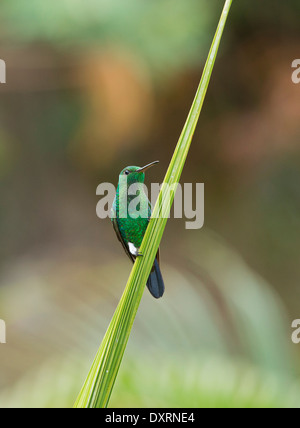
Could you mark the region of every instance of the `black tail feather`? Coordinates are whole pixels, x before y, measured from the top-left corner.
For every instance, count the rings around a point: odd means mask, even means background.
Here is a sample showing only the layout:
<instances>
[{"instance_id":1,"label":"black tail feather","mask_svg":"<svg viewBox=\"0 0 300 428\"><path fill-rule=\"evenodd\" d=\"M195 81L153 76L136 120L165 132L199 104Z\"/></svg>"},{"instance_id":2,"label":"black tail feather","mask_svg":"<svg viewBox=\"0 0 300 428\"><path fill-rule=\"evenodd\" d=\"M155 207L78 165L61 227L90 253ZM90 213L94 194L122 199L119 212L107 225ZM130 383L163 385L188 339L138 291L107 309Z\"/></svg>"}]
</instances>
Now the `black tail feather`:
<instances>
[{"instance_id":1,"label":"black tail feather","mask_svg":"<svg viewBox=\"0 0 300 428\"><path fill-rule=\"evenodd\" d=\"M154 262L153 270L149 276L147 283L147 286L149 290L153 297L158 298L162 297L164 293L164 289L165 289L163 280L158 261L156 258Z\"/></svg>"}]
</instances>

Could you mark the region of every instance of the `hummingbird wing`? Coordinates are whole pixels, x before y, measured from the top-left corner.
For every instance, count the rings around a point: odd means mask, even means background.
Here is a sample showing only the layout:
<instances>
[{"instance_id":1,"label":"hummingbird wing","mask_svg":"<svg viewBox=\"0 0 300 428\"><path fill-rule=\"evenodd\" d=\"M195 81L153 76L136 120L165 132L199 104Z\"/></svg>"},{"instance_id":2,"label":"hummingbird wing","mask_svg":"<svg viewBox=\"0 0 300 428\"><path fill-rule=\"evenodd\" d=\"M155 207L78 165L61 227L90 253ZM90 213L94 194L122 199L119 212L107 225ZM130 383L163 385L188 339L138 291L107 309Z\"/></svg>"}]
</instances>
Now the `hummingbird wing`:
<instances>
[{"instance_id":1,"label":"hummingbird wing","mask_svg":"<svg viewBox=\"0 0 300 428\"><path fill-rule=\"evenodd\" d=\"M120 232L116 216L115 218L111 218L112 223L117 237L118 239L121 243L126 253L132 262L136 261L135 260L134 256L130 253L129 249L123 239Z\"/></svg>"},{"instance_id":2,"label":"hummingbird wing","mask_svg":"<svg viewBox=\"0 0 300 428\"><path fill-rule=\"evenodd\" d=\"M147 286L149 290L153 297L158 298L162 297L165 288L163 279L160 270L160 249L158 249L154 262L151 272L147 281ZM132 262L134 263L136 257L129 251L129 248L124 241L120 232L118 223L117 218L114 214L111 219L116 235L118 239L121 243L126 253ZM149 201L149 216L148 220L150 221L151 211L151 205ZM115 213L114 206L112 209Z\"/></svg>"}]
</instances>

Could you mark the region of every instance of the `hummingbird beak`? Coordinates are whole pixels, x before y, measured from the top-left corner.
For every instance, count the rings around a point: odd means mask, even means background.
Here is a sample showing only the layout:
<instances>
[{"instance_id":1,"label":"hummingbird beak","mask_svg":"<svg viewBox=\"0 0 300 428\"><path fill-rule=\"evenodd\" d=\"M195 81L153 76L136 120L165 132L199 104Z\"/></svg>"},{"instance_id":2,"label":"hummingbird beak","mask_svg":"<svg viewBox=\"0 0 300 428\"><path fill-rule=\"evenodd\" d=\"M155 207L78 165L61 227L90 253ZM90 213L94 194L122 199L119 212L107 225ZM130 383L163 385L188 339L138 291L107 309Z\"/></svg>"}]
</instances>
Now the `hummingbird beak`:
<instances>
[{"instance_id":1,"label":"hummingbird beak","mask_svg":"<svg viewBox=\"0 0 300 428\"><path fill-rule=\"evenodd\" d=\"M137 170L136 171L136 172L141 173L146 171L147 169L156 164L160 162L159 161L156 161L152 162L148 164L143 167L142 167Z\"/></svg>"}]
</instances>

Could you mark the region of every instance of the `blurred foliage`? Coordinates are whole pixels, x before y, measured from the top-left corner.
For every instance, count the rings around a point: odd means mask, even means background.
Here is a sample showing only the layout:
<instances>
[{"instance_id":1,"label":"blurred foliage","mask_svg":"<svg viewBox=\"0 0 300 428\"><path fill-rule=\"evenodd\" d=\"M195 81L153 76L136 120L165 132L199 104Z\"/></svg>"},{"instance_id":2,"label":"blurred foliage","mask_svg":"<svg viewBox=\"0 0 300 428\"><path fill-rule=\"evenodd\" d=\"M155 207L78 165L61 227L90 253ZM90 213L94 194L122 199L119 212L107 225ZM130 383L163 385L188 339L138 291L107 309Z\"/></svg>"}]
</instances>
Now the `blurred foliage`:
<instances>
[{"instance_id":1,"label":"blurred foliage","mask_svg":"<svg viewBox=\"0 0 300 428\"><path fill-rule=\"evenodd\" d=\"M169 286L167 295L160 301L156 301L147 294L143 298L128 347L112 397L111 406L212 407L254 407L299 406L300 392L295 355L290 340L290 332L284 330L286 313L278 297L266 283L249 269L235 252L231 250L214 234L205 232L201 245L190 242L197 255L184 267L177 261L177 269L164 264L165 281ZM5 376L2 380L3 391L0 395L0 406L48 407L63 407L72 405L110 318L122 289L123 266L128 266L122 258L112 261L112 253L104 253L98 257L107 261L100 265L88 249L84 254L81 250L57 259L36 261L34 268L25 260L14 273L6 275L4 287L0 288L0 311L11 321L6 330L11 333L7 344L1 348L1 367L5 369ZM11 362L18 361L17 369ZM97 286L100 277L102 286Z\"/></svg>"},{"instance_id":2,"label":"blurred foliage","mask_svg":"<svg viewBox=\"0 0 300 428\"><path fill-rule=\"evenodd\" d=\"M182 408L299 408L300 385L285 379L279 379L273 374L261 372L255 368L240 361L229 360L215 356L207 358L199 357L187 361L179 358L173 359L169 355L158 368L155 363L144 356L143 362L130 357L120 372L111 401L111 408L133 407L146 408L176 407ZM84 366L74 366L69 364L72 357L65 360L49 360L36 370L29 372L22 378L17 387L5 391L5 395L0 396L1 407L28 407L32 408L47 407L56 408L71 407L78 383L76 377L78 369L84 370Z\"/></svg>"},{"instance_id":3,"label":"blurred foliage","mask_svg":"<svg viewBox=\"0 0 300 428\"><path fill-rule=\"evenodd\" d=\"M0 5L0 55L7 63L7 85L0 85L0 269L0 317L7 323L7 344L0 346L0 406L55 406L72 405L122 292L130 267L113 233L110 222L97 220L95 189L103 181L116 182L119 171L126 165L146 163L158 158L161 162L158 169L148 173L147 183L162 180L194 94L223 1L219 0L81 0L39 1L3 0ZM161 302L154 302L145 293L129 344L129 354L122 364L111 404L115 406L172 406L299 406L299 348L291 343L291 321L299 316L299 221L300 121L299 86L291 83L291 61L299 56L299 1L241 0L234 3L203 112L183 175L182 182L205 182L205 227L198 231L186 231L182 220L170 219L162 243L162 267L167 293Z\"/></svg>"},{"instance_id":4,"label":"blurred foliage","mask_svg":"<svg viewBox=\"0 0 300 428\"><path fill-rule=\"evenodd\" d=\"M1 20L4 26L2 30L4 40L13 38L22 43L41 41L53 44L61 49L78 48L90 48L94 43L101 42L103 48L117 45L122 48L133 52L152 66L159 69L169 76L172 69L199 62L204 57L198 54L208 47L211 35L207 33L215 6L212 1L208 2L204 0L180 0L175 2L171 0L150 1L130 0L88 0L82 1L62 0L58 2L42 2L34 0L29 3L25 0L4 1L1 6Z\"/></svg>"}]
</instances>

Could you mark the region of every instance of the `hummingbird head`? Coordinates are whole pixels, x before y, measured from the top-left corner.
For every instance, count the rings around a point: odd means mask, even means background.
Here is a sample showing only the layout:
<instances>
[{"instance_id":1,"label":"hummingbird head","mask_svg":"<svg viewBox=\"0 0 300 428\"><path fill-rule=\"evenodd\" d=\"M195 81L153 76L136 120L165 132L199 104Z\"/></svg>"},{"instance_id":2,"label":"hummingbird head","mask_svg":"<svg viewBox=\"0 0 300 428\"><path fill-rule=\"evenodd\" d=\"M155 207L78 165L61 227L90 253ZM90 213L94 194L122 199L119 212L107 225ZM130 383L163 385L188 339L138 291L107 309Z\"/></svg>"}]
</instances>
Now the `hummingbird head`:
<instances>
[{"instance_id":1,"label":"hummingbird head","mask_svg":"<svg viewBox=\"0 0 300 428\"><path fill-rule=\"evenodd\" d=\"M138 182L140 183L144 183L145 175L145 171L152 166L158 163L160 161L155 161L149 164L148 164L143 167L133 166L129 166L123 169L120 174L119 179L124 178L126 177L128 185L129 186L134 183Z\"/></svg>"}]
</instances>

